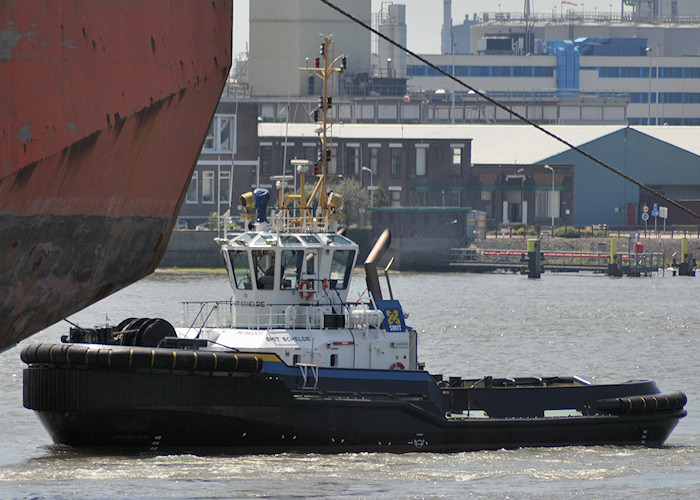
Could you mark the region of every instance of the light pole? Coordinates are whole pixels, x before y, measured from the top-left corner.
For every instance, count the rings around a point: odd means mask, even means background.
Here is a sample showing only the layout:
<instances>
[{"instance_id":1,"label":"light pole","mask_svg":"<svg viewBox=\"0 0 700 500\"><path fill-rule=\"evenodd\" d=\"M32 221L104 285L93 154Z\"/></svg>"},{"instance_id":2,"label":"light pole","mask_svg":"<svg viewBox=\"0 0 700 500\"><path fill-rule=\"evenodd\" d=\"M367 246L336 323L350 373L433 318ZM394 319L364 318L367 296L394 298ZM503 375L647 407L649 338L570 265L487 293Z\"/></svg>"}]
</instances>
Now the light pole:
<instances>
[{"instance_id":1,"label":"light pole","mask_svg":"<svg viewBox=\"0 0 700 500\"><path fill-rule=\"evenodd\" d=\"M652 74L652 48L648 47L644 49L647 53L649 60L649 66L648 70L649 74L648 83L648 120L647 125L651 125L651 106Z\"/></svg>"},{"instance_id":2,"label":"light pole","mask_svg":"<svg viewBox=\"0 0 700 500\"><path fill-rule=\"evenodd\" d=\"M454 117L455 109L455 91L454 80L451 80L451 86L452 84L451 93L451 108L450 112L451 118L451 124L455 124L455 115ZM454 79L455 75L455 45L456 44L452 43L452 75Z\"/></svg>"},{"instance_id":3,"label":"light pole","mask_svg":"<svg viewBox=\"0 0 700 500\"><path fill-rule=\"evenodd\" d=\"M373 173L371 169L369 167L363 166L361 171L368 171L370 174L370 207L373 208L373 194L374 190L373 185Z\"/></svg>"},{"instance_id":4,"label":"light pole","mask_svg":"<svg viewBox=\"0 0 700 500\"><path fill-rule=\"evenodd\" d=\"M554 169L548 165L544 165L544 168L551 171L552 175L552 183L550 201L549 207L551 216L551 236L554 237L554 212L553 208L554 202Z\"/></svg>"},{"instance_id":5,"label":"light pole","mask_svg":"<svg viewBox=\"0 0 700 500\"><path fill-rule=\"evenodd\" d=\"M659 84L660 73L659 64L659 51L661 44L656 44L656 57L655 70L657 81L657 85L655 86L657 95L655 111L657 115L657 123L658 125L659 113L659 108L658 103L660 99ZM661 114L661 125L663 125L665 120L664 121L665 108L662 103Z\"/></svg>"}]
</instances>

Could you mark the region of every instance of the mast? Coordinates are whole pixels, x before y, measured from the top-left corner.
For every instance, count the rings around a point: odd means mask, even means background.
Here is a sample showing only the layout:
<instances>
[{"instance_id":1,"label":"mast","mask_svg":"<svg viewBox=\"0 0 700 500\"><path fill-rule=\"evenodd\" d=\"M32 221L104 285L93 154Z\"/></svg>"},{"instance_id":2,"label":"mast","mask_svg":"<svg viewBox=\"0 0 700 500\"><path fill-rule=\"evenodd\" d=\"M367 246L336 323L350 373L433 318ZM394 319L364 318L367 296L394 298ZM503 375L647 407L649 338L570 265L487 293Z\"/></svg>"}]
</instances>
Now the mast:
<instances>
[{"instance_id":1,"label":"mast","mask_svg":"<svg viewBox=\"0 0 700 500\"><path fill-rule=\"evenodd\" d=\"M301 194L301 208L305 218L308 211L310 202L318 195L318 206L322 209L321 217L327 223L330 213L330 209L328 197L328 187L332 179L339 176L328 174L328 163L331 158L331 151L328 145L328 134L330 126L328 113L332 107L332 98L330 94L329 84L332 84L332 78L335 72L343 72L347 67L347 59L344 54L334 58L332 51L334 42L331 35L325 35L320 46L320 54L315 60L315 67L308 67L298 68L302 71L308 71L322 80L323 84L323 92L319 99L319 109L314 111L314 121L319 125L317 130L319 134L320 146L317 162L314 166L314 175L319 175L319 180L308 200L302 190ZM318 164L319 160L321 168L320 175L318 171ZM340 60L340 66L335 66Z\"/></svg>"}]
</instances>

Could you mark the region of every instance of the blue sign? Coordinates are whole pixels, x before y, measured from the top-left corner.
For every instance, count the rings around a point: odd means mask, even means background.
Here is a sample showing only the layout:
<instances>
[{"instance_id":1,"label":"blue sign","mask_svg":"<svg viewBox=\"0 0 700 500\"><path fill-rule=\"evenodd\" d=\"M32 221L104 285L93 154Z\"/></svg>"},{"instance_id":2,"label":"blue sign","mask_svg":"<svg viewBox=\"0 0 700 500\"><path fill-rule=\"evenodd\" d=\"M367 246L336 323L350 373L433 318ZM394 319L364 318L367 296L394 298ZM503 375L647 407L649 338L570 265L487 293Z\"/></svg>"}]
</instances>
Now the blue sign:
<instances>
[{"instance_id":1,"label":"blue sign","mask_svg":"<svg viewBox=\"0 0 700 500\"><path fill-rule=\"evenodd\" d=\"M659 216L659 210L658 203L654 203L653 206L651 213L652 216Z\"/></svg>"},{"instance_id":2,"label":"blue sign","mask_svg":"<svg viewBox=\"0 0 700 500\"><path fill-rule=\"evenodd\" d=\"M392 332L402 332L406 331L404 316L401 306L398 300L378 300L376 303L377 308L384 313L384 320L381 327L387 331Z\"/></svg>"},{"instance_id":3,"label":"blue sign","mask_svg":"<svg viewBox=\"0 0 700 500\"><path fill-rule=\"evenodd\" d=\"M643 213L641 217L643 221L647 221L649 218L649 214L647 213Z\"/></svg>"}]
</instances>

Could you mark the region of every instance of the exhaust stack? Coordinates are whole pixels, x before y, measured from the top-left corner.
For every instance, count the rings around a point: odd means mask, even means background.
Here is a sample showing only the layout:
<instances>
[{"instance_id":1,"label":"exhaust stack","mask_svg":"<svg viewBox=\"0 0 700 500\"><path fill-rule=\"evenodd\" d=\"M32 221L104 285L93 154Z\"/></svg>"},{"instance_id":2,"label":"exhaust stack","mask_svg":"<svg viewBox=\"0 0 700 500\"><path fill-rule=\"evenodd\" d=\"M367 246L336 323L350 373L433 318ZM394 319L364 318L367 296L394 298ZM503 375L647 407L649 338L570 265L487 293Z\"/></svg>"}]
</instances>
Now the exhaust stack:
<instances>
[{"instance_id":1,"label":"exhaust stack","mask_svg":"<svg viewBox=\"0 0 700 500\"><path fill-rule=\"evenodd\" d=\"M390 245L391 241L391 235L389 229L385 229L377 240L374 246L364 264L367 287L375 301L382 300L382 293L378 278L377 265Z\"/></svg>"}]
</instances>

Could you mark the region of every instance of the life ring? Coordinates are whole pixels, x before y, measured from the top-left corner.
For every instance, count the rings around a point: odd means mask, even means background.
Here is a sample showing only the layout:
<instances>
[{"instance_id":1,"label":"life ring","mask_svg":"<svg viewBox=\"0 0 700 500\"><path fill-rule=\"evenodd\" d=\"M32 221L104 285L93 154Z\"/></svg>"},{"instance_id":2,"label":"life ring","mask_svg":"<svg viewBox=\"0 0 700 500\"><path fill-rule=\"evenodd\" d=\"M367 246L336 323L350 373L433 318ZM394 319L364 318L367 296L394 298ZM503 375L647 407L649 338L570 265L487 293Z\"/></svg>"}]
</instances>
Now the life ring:
<instances>
[{"instance_id":1,"label":"life ring","mask_svg":"<svg viewBox=\"0 0 700 500\"><path fill-rule=\"evenodd\" d=\"M327 278L324 278L322 284L322 286L323 290L327 290L329 285L328 280Z\"/></svg>"},{"instance_id":2,"label":"life ring","mask_svg":"<svg viewBox=\"0 0 700 500\"><path fill-rule=\"evenodd\" d=\"M305 300L309 300L311 297L313 292L313 288L311 282L308 280L304 280L300 283L299 292L300 296Z\"/></svg>"},{"instance_id":3,"label":"life ring","mask_svg":"<svg viewBox=\"0 0 700 500\"><path fill-rule=\"evenodd\" d=\"M404 370L405 368L405 367L400 361L398 361L394 363L390 366L391 371L392 370Z\"/></svg>"}]
</instances>

